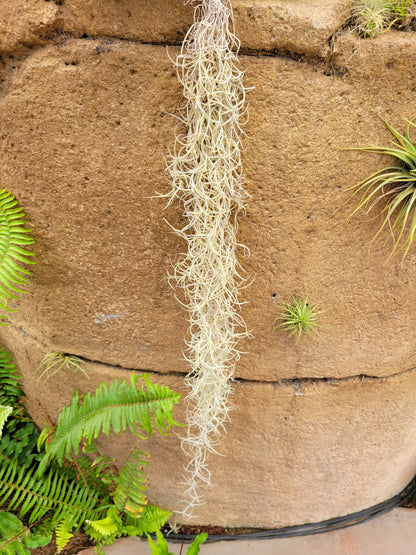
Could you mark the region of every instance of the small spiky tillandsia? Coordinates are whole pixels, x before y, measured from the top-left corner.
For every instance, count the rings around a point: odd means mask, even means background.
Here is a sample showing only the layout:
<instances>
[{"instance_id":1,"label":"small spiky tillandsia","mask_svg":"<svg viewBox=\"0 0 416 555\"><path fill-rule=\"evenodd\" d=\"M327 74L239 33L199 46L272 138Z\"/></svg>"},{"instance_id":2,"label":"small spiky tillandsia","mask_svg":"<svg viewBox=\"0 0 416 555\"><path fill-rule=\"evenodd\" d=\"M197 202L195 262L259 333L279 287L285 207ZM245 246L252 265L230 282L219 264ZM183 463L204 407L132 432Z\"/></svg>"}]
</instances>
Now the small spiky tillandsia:
<instances>
[{"instance_id":1,"label":"small spiky tillandsia","mask_svg":"<svg viewBox=\"0 0 416 555\"><path fill-rule=\"evenodd\" d=\"M169 204L177 197L181 202L187 222L183 229L176 231L187 241L188 249L176 266L172 277L184 292L185 304L190 316L190 336L186 358L191 367L185 383L189 386L187 421L187 436L181 445L190 457L190 461L186 468L187 492L188 501L183 513L186 518L192 516L193 507L201 503L205 486L210 484L210 472L207 459L210 452L215 452L228 417L229 406L230 382L239 353L236 342L248 333L239 312L238 290L243 280L236 254L236 214L243 208L247 195L244 190L240 155L241 139L241 119L245 113L245 90L242 82L243 74L237 63L239 42L233 33L233 15L230 0L204 0L195 8L195 22L187 33L176 63L178 79L182 85L186 103L181 112L182 120L187 127L187 132L177 138L177 148L169 167L172 183Z\"/></svg>"},{"instance_id":2,"label":"small spiky tillandsia","mask_svg":"<svg viewBox=\"0 0 416 555\"><path fill-rule=\"evenodd\" d=\"M276 320L280 322L277 327L285 329L291 337L293 335L296 337L295 342L296 344L302 335L309 335L314 332L315 332L318 325L317 321L317 317L322 311L318 309L317 305L312 305L309 303L307 298L302 297L298 299L292 296L291 302L284 303L282 306L282 311Z\"/></svg>"},{"instance_id":3,"label":"small spiky tillandsia","mask_svg":"<svg viewBox=\"0 0 416 555\"><path fill-rule=\"evenodd\" d=\"M407 27L413 22L415 17L416 3L414 0L356 0L352 9L352 18L354 27L358 32L361 37L366 38L374 37L389 30L392 26Z\"/></svg>"},{"instance_id":4,"label":"small spiky tillandsia","mask_svg":"<svg viewBox=\"0 0 416 555\"><path fill-rule=\"evenodd\" d=\"M75 372L80 371L89 379L89 377L85 369L85 361L74 355L68 355L58 351L54 351L47 354L41 361L37 370L40 374L38 378L38 383L43 379L47 380L63 369L68 369Z\"/></svg>"},{"instance_id":5,"label":"small spiky tillandsia","mask_svg":"<svg viewBox=\"0 0 416 555\"><path fill-rule=\"evenodd\" d=\"M408 124L404 136L386 122L386 126L398 142L393 142L391 147L365 147L348 149L389 155L396 162L377 171L356 185L350 188L354 191L352 195L361 194L360 202L350 216L350 218L363 209L369 211L377 205L385 203L381 211L384 216L382 223L372 241L385 231L389 230L391 235L396 239L389 258L398 252L403 251L403 259L405 258L416 237L416 147L410 136L410 129L416 126L413 121L406 120Z\"/></svg>"}]
</instances>

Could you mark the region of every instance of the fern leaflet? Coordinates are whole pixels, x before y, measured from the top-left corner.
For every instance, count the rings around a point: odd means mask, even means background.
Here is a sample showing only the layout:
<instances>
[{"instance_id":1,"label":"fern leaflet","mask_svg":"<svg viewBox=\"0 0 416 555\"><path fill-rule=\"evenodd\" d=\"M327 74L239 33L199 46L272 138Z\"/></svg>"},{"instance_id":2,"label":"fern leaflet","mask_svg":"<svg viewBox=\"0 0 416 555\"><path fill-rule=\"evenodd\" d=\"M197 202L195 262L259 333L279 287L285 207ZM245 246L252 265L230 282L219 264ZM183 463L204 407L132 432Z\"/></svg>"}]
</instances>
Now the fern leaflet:
<instances>
[{"instance_id":1,"label":"fern leaflet","mask_svg":"<svg viewBox=\"0 0 416 555\"><path fill-rule=\"evenodd\" d=\"M11 418L8 419L4 426L3 435L0 441L0 453L11 459L15 460L21 465L30 466L34 460L38 460L41 456L36 452L35 448L37 440L39 434L36 427L27 413L21 399L25 397L19 383L20 378L16 367L13 363L10 354L0 348L0 405L12 407Z\"/></svg>"},{"instance_id":2,"label":"fern leaflet","mask_svg":"<svg viewBox=\"0 0 416 555\"><path fill-rule=\"evenodd\" d=\"M0 405L0 439L2 436L3 426L10 415L13 411L12 407Z\"/></svg>"},{"instance_id":3,"label":"fern leaflet","mask_svg":"<svg viewBox=\"0 0 416 555\"><path fill-rule=\"evenodd\" d=\"M64 519L64 520L60 522L57 526L55 530L57 553L61 553L61 552L66 545L73 536L72 531L71 533L72 526L68 523L68 519Z\"/></svg>"},{"instance_id":4,"label":"fern leaflet","mask_svg":"<svg viewBox=\"0 0 416 555\"><path fill-rule=\"evenodd\" d=\"M105 537L114 535L119 533L120 531L119 523L112 516L108 515L103 519L94 521L88 520L85 522L90 526L101 536Z\"/></svg>"},{"instance_id":5,"label":"fern leaflet","mask_svg":"<svg viewBox=\"0 0 416 555\"><path fill-rule=\"evenodd\" d=\"M133 527L137 530L135 535L142 535L146 533L154 533L165 525L172 513L154 505L147 505L139 518L133 518L126 514L126 520L128 525Z\"/></svg>"},{"instance_id":6,"label":"fern leaflet","mask_svg":"<svg viewBox=\"0 0 416 555\"><path fill-rule=\"evenodd\" d=\"M10 292L23 293L27 292L21 288L28 284L28 279L24 275L30 276L31 272L23 268L21 264L35 264L31 258L34 254L26 249L27 246L34 243L33 238L29 235L31 231L24 227L24 214L17 201L13 195L3 188L0 192L0 308L7 310L7 299L17 299L19 296ZM0 320L5 320L5 316L0 315ZM5 324L0 321L0 326Z\"/></svg>"},{"instance_id":7,"label":"fern leaflet","mask_svg":"<svg viewBox=\"0 0 416 555\"><path fill-rule=\"evenodd\" d=\"M68 480L60 474L61 469L52 468L42 477L37 476L35 471L36 467L28 468L19 466L15 461L8 459L0 452L0 507L8 501L8 510L14 511L18 509L20 517L30 514L28 523L33 523L46 515L49 511L53 511L52 526L67 518L71 527L79 528L86 518L93 518L100 515L103 509L100 501L89 488L85 487L82 482L77 484L72 480Z\"/></svg>"},{"instance_id":8,"label":"fern leaflet","mask_svg":"<svg viewBox=\"0 0 416 555\"><path fill-rule=\"evenodd\" d=\"M146 477L143 469L148 463L143 460L143 456L148 456L148 454L136 448L130 453L124 467L120 470L119 479L119 483L113 495L114 502L118 511L123 512L134 517L139 517L147 503L147 499L143 492L147 489Z\"/></svg>"},{"instance_id":9,"label":"fern leaflet","mask_svg":"<svg viewBox=\"0 0 416 555\"><path fill-rule=\"evenodd\" d=\"M114 381L109 386L105 383L101 383L94 394L88 393L80 400L78 392L74 394L71 404L64 408L59 415L57 427L49 441L45 443L45 450L46 454L40 466L40 472L44 471L50 460L55 457L61 463L64 457L70 458L71 449L78 454L80 444L83 437L89 442L97 437L101 431L108 436L111 429L117 434L128 429L142 438L145 431L149 438L152 434L152 418L160 433L165 433L176 423L172 416L173 405L179 402L180 394L176 394L166 386L151 383L147 375L137 376L133 374L129 383L125 381ZM138 378L144 378L144 386L139 390L137 384Z\"/></svg>"},{"instance_id":10,"label":"fern leaflet","mask_svg":"<svg viewBox=\"0 0 416 555\"><path fill-rule=\"evenodd\" d=\"M0 348L0 404L17 407L19 399L23 397L24 394L19 384L20 376L18 375L18 371L16 367L13 363L10 354L4 350Z\"/></svg>"}]
</instances>

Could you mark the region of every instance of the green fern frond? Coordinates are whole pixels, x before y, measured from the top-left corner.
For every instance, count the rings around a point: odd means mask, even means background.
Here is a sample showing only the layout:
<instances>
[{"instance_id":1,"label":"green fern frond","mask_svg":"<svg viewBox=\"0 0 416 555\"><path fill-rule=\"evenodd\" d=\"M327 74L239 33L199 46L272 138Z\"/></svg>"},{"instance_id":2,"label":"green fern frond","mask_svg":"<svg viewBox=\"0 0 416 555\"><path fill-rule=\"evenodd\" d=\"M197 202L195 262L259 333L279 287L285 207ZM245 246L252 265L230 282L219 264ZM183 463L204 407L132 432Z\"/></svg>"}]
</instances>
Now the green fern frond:
<instances>
[{"instance_id":1,"label":"green fern frond","mask_svg":"<svg viewBox=\"0 0 416 555\"><path fill-rule=\"evenodd\" d=\"M85 525L85 530L90 538L97 541L96 550L98 547L98 553L104 553L101 549L101 545L111 545L119 537L125 535L129 535L117 511L116 507L113 505L108 508L105 518L93 521L89 520L86 520Z\"/></svg>"},{"instance_id":2,"label":"green fern frond","mask_svg":"<svg viewBox=\"0 0 416 555\"><path fill-rule=\"evenodd\" d=\"M2 437L3 427L6 421L10 415L13 411L13 408L8 406L4 406L0 405L0 438Z\"/></svg>"},{"instance_id":3,"label":"green fern frond","mask_svg":"<svg viewBox=\"0 0 416 555\"><path fill-rule=\"evenodd\" d=\"M117 434L128 429L141 437L143 432L147 433L149 438L152 434L152 420L161 433L165 433L176 423L172 416L173 405L179 402L180 395L173 392L167 386L151 383L147 375L137 376L133 374L129 383L125 381L115 381L109 386L105 383L101 383L94 394L88 393L80 399L77 391L74 395L71 404L64 408L59 415L57 427L54 436L50 442L45 444L46 455L41 464L40 471L44 471L49 461L55 456L60 463L64 457L70 458L71 449L77 454L83 436L88 442L97 438L100 432L108 435L111 429ZM138 390L137 383L140 378L144 378L144 386Z\"/></svg>"},{"instance_id":4,"label":"green fern frond","mask_svg":"<svg viewBox=\"0 0 416 555\"><path fill-rule=\"evenodd\" d=\"M17 368L13 363L10 354L0 348L0 405L12 407L11 416L4 425L3 434L0 441L0 452L10 459L15 460L21 465L30 466L34 460L40 458L35 448L39 433L35 425L29 416L21 400L25 397L20 385L20 379Z\"/></svg>"},{"instance_id":5,"label":"green fern frond","mask_svg":"<svg viewBox=\"0 0 416 555\"><path fill-rule=\"evenodd\" d=\"M17 407L19 399L25 395L19 383L20 379L17 368L13 363L11 355L0 347L0 404Z\"/></svg>"},{"instance_id":6,"label":"green fern frond","mask_svg":"<svg viewBox=\"0 0 416 555\"><path fill-rule=\"evenodd\" d=\"M36 449L37 438L39 434L37 429L33 422L19 422L16 418L12 418L7 421L3 435L0 442L0 452L6 457L17 462L21 466L29 467L36 461L40 460L42 456Z\"/></svg>"},{"instance_id":7,"label":"green fern frond","mask_svg":"<svg viewBox=\"0 0 416 555\"><path fill-rule=\"evenodd\" d=\"M20 518L29 515L29 523L33 523L46 515L49 511L53 511L52 522L55 526L65 518L72 527L79 528L86 518L95 518L102 513L102 504L93 491L82 483L76 483L72 480L68 480L56 469L52 468L42 476L35 474L36 466L31 468L21 467L15 461L7 459L4 455L0 454L0 506L8 502L8 511L19 511Z\"/></svg>"},{"instance_id":8,"label":"green fern frond","mask_svg":"<svg viewBox=\"0 0 416 555\"><path fill-rule=\"evenodd\" d=\"M57 553L61 553L61 552L68 543L73 536L72 531L71 533L72 527L68 522L68 518L63 520L57 526L55 530L55 536L57 549Z\"/></svg>"},{"instance_id":9,"label":"green fern frond","mask_svg":"<svg viewBox=\"0 0 416 555\"><path fill-rule=\"evenodd\" d=\"M82 480L87 483L92 485L100 494L101 499L110 499L110 496L115 490L119 480L119 473L114 463L114 458L107 457L101 454L93 442L91 444L82 446L83 453L86 453L67 463L73 466L77 480Z\"/></svg>"},{"instance_id":10,"label":"green fern frond","mask_svg":"<svg viewBox=\"0 0 416 555\"><path fill-rule=\"evenodd\" d=\"M147 535L149 547L151 548L151 555L174 555L173 553L168 551L168 544L165 538L160 530L156 530L157 545L153 540L150 535Z\"/></svg>"},{"instance_id":11,"label":"green fern frond","mask_svg":"<svg viewBox=\"0 0 416 555\"><path fill-rule=\"evenodd\" d=\"M26 249L27 246L34 243L33 239L30 235L30 231L24 227L24 214L17 201L13 195L3 188L0 192L0 308L7 310L7 299L17 299L18 295L11 293L13 292L19 294L27 292L22 287L26 286L28 282L27 276L33 275L29 271L23 268L21 264L32 264L36 263L30 258L35 254ZM0 319L5 319L5 316L0 316ZM5 324L0 321L0 326Z\"/></svg>"},{"instance_id":12,"label":"green fern frond","mask_svg":"<svg viewBox=\"0 0 416 555\"><path fill-rule=\"evenodd\" d=\"M85 522L94 529L101 536L107 537L119 533L119 527L117 523L112 516L108 516L103 519L94 521L88 520Z\"/></svg>"},{"instance_id":13,"label":"green fern frond","mask_svg":"<svg viewBox=\"0 0 416 555\"><path fill-rule=\"evenodd\" d=\"M142 535L146 533L154 533L165 525L172 513L154 505L146 505L144 508L140 518L134 518L128 515L126 517L127 525L136 527L136 535Z\"/></svg>"},{"instance_id":14,"label":"green fern frond","mask_svg":"<svg viewBox=\"0 0 416 555\"><path fill-rule=\"evenodd\" d=\"M147 453L141 451L136 447L130 454L125 463L124 467L120 470L119 479L119 483L113 495L114 502L119 512L126 513L134 517L139 517L147 503L147 499L143 492L147 489L146 477L143 468L149 463L142 458L149 457Z\"/></svg>"}]
</instances>

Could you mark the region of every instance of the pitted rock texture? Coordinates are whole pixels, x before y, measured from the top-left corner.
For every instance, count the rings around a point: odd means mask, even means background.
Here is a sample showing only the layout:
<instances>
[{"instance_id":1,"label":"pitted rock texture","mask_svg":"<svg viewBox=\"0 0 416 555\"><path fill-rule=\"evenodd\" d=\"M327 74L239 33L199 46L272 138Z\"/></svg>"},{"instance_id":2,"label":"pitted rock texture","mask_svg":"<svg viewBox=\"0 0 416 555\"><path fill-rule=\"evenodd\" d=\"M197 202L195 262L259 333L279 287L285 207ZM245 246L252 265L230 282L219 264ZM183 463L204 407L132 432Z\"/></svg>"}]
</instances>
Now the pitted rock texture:
<instances>
[{"instance_id":1,"label":"pitted rock texture","mask_svg":"<svg viewBox=\"0 0 416 555\"><path fill-rule=\"evenodd\" d=\"M53 2L47 2L44 0L19 0L7 1L2 0L0 7L0 52L2 55L13 52L21 46L32 46L44 43L54 25L58 11L58 6Z\"/></svg>"},{"instance_id":2,"label":"pitted rock texture","mask_svg":"<svg viewBox=\"0 0 416 555\"><path fill-rule=\"evenodd\" d=\"M236 23L236 31L241 40L242 49L273 51L285 54L294 54L299 58L325 58L331 54L331 37L347 23L352 3L344 0L333 0L300 2L296 1L284 1L271 2L267 0L236 0L232 2Z\"/></svg>"},{"instance_id":3,"label":"pitted rock texture","mask_svg":"<svg viewBox=\"0 0 416 555\"><path fill-rule=\"evenodd\" d=\"M311 1L300 3L295 0L232 0L237 35L240 39L242 48L258 51L277 51L295 53L299 56L314 57L325 57L329 54L331 36L343 27L349 18L351 2L344 0ZM193 20L193 10L190 4L184 6L183 0L153 0L149 2L137 0L124 0L105 2L101 0L66 0L61 9L63 30L81 36L85 34L92 37L108 36L153 43L180 42Z\"/></svg>"},{"instance_id":4,"label":"pitted rock texture","mask_svg":"<svg viewBox=\"0 0 416 555\"><path fill-rule=\"evenodd\" d=\"M3 141L0 145L3 168L2 185L17 195L25 209L36 236L38 261L30 289L11 321L52 348L109 364L167 372L188 370L181 356L187 331L186 316L166 278L186 244L169 229L164 217L175 227L183 225L179 203L164 212L165 200L154 196L169 190L165 166L174 143L175 113L181 94L172 65L163 48L120 41L73 39L64 44L44 46L25 59L0 103ZM386 264L391 243L377 242L368 250L380 220L364 214L347 223L355 204L346 190L386 162L379 156L341 149L369 144L389 144L390 136L380 116L400 128L415 111L413 62L414 40L407 38L409 72L402 61L399 74L390 69L389 85L381 97L377 82L369 80L367 71L352 57L350 75L341 78L326 74L326 66L301 64L290 59L242 56L247 86L256 88L250 93L250 120L246 127L248 138L243 161L251 200L246 215L239 220L239 240L250 248L250 258L240 258L253 282L242 292L243 314L255 338L242 343L243 355L235 376L269 381L301 377L343 377L362 374L379 376L395 374L415 366L413 311L414 300L414 252L402 264L399 257ZM282 303L293 295L305 295L322 309L319 335L295 343L274 325ZM370 43L362 41L361 57Z\"/></svg>"},{"instance_id":5,"label":"pitted rock texture","mask_svg":"<svg viewBox=\"0 0 416 555\"><path fill-rule=\"evenodd\" d=\"M207 492L206 504L198 508L198 523L240 527L279 527L323 520L349 514L387 500L406 486L415 473L416 446L416 370L392 378L318 382L260 383L243 382L234 384L235 391L232 400L235 406L225 439L217 455L210 456L213 486ZM38 383L34 370L47 350L32 338L10 328L6 335L6 343L14 352L20 368L24 369L24 386L29 395L28 403L32 413L41 426L48 415L55 422L59 410L70 401L75 388L83 392L94 391L100 382L131 378L129 372L99 364L87 364L85 368L90 378L65 370L45 382ZM146 472L149 480L148 496L150 501L170 510L180 510L183 506L182 465L187 461L180 447L180 427L167 438L155 433L150 439L139 442L139 447L151 454ZM106 440L100 439L98 445L120 465L138 440L127 432ZM179 376L154 374L151 378L154 382L164 383L177 392L184 393L183 382ZM184 403L175 408L174 418L181 422L184 418Z\"/></svg>"},{"instance_id":6,"label":"pitted rock texture","mask_svg":"<svg viewBox=\"0 0 416 555\"><path fill-rule=\"evenodd\" d=\"M330 518L365 508L397 493L414 475L416 330L414 314L415 247L402 264L399 257L386 263L392 245L391 238L369 245L382 220L376 212L347 219L358 202L347 189L390 162L386 158L343 148L391 144L383 119L401 131L416 112L416 43L410 33L390 32L370 42L341 29L346 21L339 3L242 1L233 3L244 54L240 58L251 103L243 161L250 200L245 217L240 216L238 239L250 248L250 257L239 257L249 280L241 295L243 315L254 338L241 343L242 356L237 366L232 421L221 451L226 457L213 459L214 485L200 514L200 522L234 526L280 526ZM178 2L118 0L99 0L24 3L7 0L0 5L0 22L3 26L0 134L1 185L18 197L33 231L37 261L27 295L9 306L20 310L10 315L11 326L1 331L1 340L15 355L22 372L31 410L41 424L40 402L54 419L75 388L92 389L101 381L127 375L123 369L156 371L158 378L185 394L180 375L189 369L182 357L188 319L166 277L186 244L169 229L184 225L181 207L176 202L164 211L169 184L166 170L176 131L185 130L174 116L183 99L170 56L175 57L178 43L192 21L192 9ZM156 463L151 469L151 500L174 510L184 495L179 484L183 459L176 435L148 446ZM295 343L275 323L282 302L301 294L321 307L319 335ZM34 373L42 356L54 349L93 360L91 383L81 375L64 375L38 386ZM125 457L133 441L128 437L102 444L109 454Z\"/></svg>"}]
</instances>

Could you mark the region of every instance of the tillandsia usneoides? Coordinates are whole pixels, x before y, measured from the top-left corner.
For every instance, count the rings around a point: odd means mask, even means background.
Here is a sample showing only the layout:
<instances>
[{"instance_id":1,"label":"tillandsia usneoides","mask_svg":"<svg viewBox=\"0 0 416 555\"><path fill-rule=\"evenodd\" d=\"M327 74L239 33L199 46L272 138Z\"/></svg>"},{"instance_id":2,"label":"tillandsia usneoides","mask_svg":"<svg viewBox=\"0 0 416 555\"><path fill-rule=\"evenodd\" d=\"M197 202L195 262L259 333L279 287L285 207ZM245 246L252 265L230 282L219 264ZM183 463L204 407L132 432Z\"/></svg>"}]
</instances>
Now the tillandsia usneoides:
<instances>
[{"instance_id":1,"label":"tillandsia usneoides","mask_svg":"<svg viewBox=\"0 0 416 555\"><path fill-rule=\"evenodd\" d=\"M246 90L243 85L243 75L238 62L239 41L234 34L232 5L228 0L203 0L195 9L194 23L186 35L176 62L177 75L186 101L179 113L188 130L177 137L175 152L168 167L172 182L168 205L176 198L182 203L186 225L176 232L187 241L187 252L178 261L171 277L184 292L185 306L189 313L190 331L185 357L191 367L185 381L190 391L187 397L187 434L182 443L182 447L190 457L186 468L186 506L182 513L187 519L193 516L193 508L202 503L206 488L211 482L211 473L208 464L208 455L216 449L224 432L229 410L230 380L240 353L237 347L238 340L247 335L245 323L240 314L239 290L244 280L236 252L239 247L236 238L238 212L243 209L248 196L243 187L245 181L242 172L241 153L242 123L248 118L245 103Z\"/></svg>"}]
</instances>

